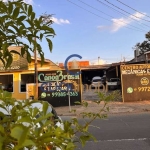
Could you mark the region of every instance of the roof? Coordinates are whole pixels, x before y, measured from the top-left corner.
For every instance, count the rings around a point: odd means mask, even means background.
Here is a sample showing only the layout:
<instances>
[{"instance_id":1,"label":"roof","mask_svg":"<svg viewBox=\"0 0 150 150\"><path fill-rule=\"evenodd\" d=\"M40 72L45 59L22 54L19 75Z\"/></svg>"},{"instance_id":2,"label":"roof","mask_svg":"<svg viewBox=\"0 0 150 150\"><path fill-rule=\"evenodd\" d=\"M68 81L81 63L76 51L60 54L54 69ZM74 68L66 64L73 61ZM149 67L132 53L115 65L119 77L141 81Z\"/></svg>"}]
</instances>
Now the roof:
<instances>
[{"instance_id":1,"label":"roof","mask_svg":"<svg viewBox=\"0 0 150 150\"><path fill-rule=\"evenodd\" d=\"M103 65L92 65L88 66L80 67L81 70L86 70L91 69L89 70L98 69L107 69L112 65L110 64L107 64Z\"/></svg>"}]
</instances>

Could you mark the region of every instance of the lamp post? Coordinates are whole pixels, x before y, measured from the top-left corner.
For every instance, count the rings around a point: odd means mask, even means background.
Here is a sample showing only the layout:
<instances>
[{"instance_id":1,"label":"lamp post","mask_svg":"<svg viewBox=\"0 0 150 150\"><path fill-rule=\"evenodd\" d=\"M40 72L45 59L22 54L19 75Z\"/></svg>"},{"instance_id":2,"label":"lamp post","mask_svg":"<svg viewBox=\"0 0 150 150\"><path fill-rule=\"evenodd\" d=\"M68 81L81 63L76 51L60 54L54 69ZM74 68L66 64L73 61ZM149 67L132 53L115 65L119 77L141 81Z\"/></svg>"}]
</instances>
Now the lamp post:
<instances>
[{"instance_id":1,"label":"lamp post","mask_svg":"<svg viewBox=\"0 0 150 150\"><path fill-rule=\"evenodd\" d=\"M67 74L67 78L68 84L68 88L66 89L68 89L67 93L68 91L68 95L69 105L69 110L71 113L71 109L70 98L70 92L69 79L68 72Z\"/></svg>"}]
</instances>

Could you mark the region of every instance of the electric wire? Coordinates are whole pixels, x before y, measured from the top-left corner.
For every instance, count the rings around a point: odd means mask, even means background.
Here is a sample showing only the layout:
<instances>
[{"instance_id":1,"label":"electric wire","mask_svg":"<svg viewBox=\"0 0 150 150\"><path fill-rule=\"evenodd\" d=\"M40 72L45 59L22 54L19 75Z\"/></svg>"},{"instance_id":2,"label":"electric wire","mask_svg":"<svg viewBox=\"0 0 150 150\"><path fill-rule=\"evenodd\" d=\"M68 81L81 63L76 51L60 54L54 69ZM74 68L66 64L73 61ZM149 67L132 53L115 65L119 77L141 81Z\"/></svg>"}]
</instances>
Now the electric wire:
<instances>
[{"instance_id":1,"label":"electric wire","mask_svg":"<svg viewBox=\"0 0 150 150\"><path fill-rule=\"evenodd\" d=\"M150 28L150 26L144 23L140 22L136 19L130 16L129 16L126 14L112 7L107 4L106 4L103 2L99 0L97 0L98 2L107 7L115 11L116 11L116 12L128 17L137 22L138 22L138 24L145 26L149 28Z\"/></svg>"},{"instance_id":2,"label":"electric wire","mask_svg":"<svg viewBox=\"0 0 150 150\"><path fill-rule=\"evenodd\" d=\"M80 8L98 17L108 21L111 22L112 22L112 21L108 19L98 15L84 8L69 0L67 0L67 1ZM139 29L135 29L125 26L124 27L126 28L137 31L142 32L143 32L145 33L146 32L140 29L139 31ZM117 23L115 24L119 24L119 25L121 24Z\"/></svg>"},{"instance_id":3,"label":"electric wire","mask_svg":"<svg viewBox=\"0 0 150 150\"><path fill-rule=\"evenodd\" d=\"M150 16L139 11L126 4L119 0L117 0L118 2L131 9L149 18L150 18Z\"/></svg>"},{"instance_id":4,"label":"electric wire","mask_svg":"<svg viewBox=\"0 0 150 150\"><path fill-rule=\"evenodd\" d=\"M117 7L115 8L119 9L124 12L138 19L145 20L143 21L150 22L150 20L144 19L134 15L123 9L117 6L110 2L106 0L103 0L108 3L114 7Z\"/></svg>"},{"instance_id":5,"label":"electric wire","mask_svg":"<svg viewBox=\"0 0 150 150\"><path fill-rule=\"evenodd\" d=\"M97 0L98 2L113 10L125 16L129 17L133 20L134 20L140 24L141 25L145 26L149 28L150 26L149 26L146 24L140 22L136 19L132 17L131 17L124 13L118 10L117 10L114 8L110 6L99 0Z\"/></svg>"},{"instance_id":6,"label":"electric wire","mask_svg":"<svg viewBox=\"0 0 150 150\"><path fill-rule=\"evenodd\" d=\"M108 16L112 18L114 18L114 16L112 16L94 7L80 0L77 0L86 5L87 5L87 6L92 8ZM119 20L121 21L119 22L122 22L127 25L138 29L142 30L146 32L146 31L142 29L135 26L129 24L124 21Z\"/></svg>"}]
</instances>

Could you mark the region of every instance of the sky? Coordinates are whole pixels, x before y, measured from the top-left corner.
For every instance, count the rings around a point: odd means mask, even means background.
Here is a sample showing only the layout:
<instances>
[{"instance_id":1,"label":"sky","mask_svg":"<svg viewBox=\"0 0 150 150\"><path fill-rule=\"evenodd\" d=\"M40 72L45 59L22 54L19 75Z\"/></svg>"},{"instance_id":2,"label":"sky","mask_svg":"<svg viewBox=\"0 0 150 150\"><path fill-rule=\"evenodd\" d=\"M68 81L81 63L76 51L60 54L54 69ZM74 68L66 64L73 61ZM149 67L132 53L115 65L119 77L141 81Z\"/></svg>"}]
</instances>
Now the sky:
<instances>
[{"instance_id":1,"label":"sky","mask_svg":"<svg viewBox=\"0 0 150 150\"><path fill-rule=\"evenodd\" d=\"M73 54L77 54L83 57L82 59L76 58L71 58L82 61L88 60L92 64L97 64L99 61L99 64L108 63L119 62L124 60L126 61L131 60L134 56L134 52L133 47L139 42L143 42L145 39L145 34L149 31L150 27L150 8L149 10L150 0L86 0L24 0L28 3L32 4L37 17L44 13L53 14L53 20L54 22L52 26L55 31L56 35L55 37L51 39L53 43L53 49L51 54L47 44L45 40L41 43L46 58L51 60L56 63L63 63L67 57Z\"/></svg>"}]
</instances>

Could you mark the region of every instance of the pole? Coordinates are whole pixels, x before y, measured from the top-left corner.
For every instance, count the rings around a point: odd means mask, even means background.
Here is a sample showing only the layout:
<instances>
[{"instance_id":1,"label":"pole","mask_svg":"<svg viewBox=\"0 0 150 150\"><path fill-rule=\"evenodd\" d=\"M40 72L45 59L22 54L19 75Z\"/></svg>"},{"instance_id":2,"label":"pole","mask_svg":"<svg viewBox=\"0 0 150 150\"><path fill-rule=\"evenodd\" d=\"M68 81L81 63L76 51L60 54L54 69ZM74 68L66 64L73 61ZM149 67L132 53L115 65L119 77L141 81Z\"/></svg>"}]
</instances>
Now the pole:
<instances>
[{"instance_id":1,"label":"pole","mask_svg":"<svg viewBox=\"0 0 150 150\"><path fill-rule=\"evenodd\" d=\"M67 75L68 86L67 90L68 88L68 95L69 105L69 109L70 113L71 111L70 98L70 94L69 83L68 72Z\"/></svg>"},{"instance_id":2,"label":"pole","mask_svg":"<svg viewBox=\"0 0 150 150\"><path fill-rule=\"evenodd\" d=\"M33 98L37 100L38 98L38 76L37 63L37 52L35 48L34 53L34 59L35 63L34 61L35 65L35 98ZM36 37L34 40L36 41Z\"/></svg>"},{"instance_id":3,"label":"pole","mask_svg":"<svg viewBox=\"0 0 150 150\"><path fill-rule=\"evenodd\" d=\"M98 64L99 66L99 61L100 57L98 57Z\"/></svg>"}]
</instances>

